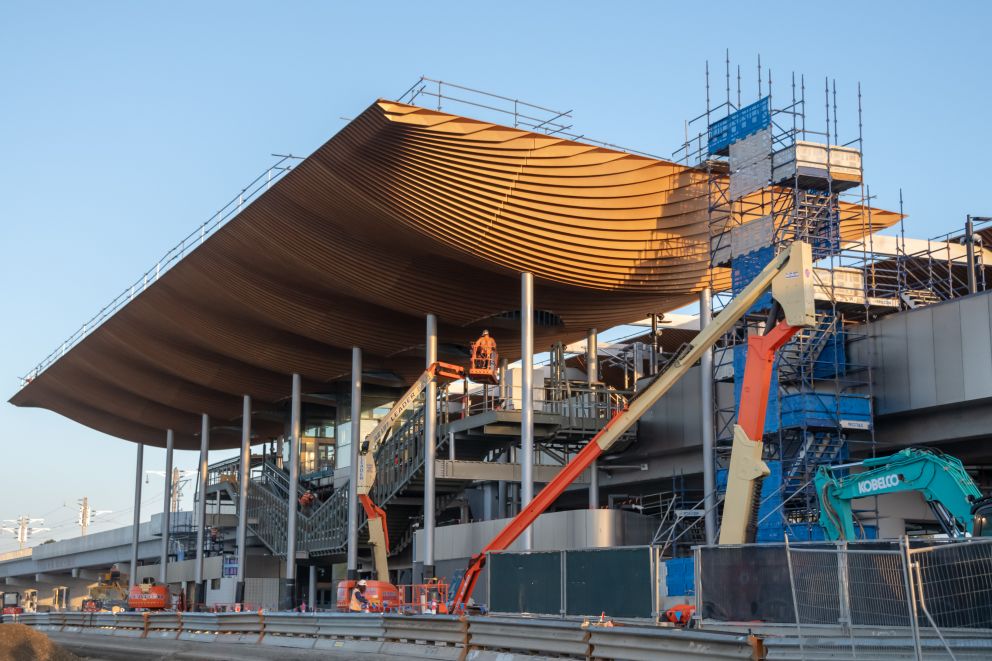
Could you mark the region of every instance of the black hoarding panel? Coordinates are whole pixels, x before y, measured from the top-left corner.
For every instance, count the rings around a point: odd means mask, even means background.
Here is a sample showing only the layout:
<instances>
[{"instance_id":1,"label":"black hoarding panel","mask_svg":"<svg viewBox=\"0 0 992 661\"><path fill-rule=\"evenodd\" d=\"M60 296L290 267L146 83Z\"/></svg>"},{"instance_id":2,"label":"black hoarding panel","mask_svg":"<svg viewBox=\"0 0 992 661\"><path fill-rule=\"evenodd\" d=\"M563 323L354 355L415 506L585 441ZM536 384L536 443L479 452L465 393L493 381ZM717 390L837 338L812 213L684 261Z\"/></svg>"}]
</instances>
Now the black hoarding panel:
<instances>
[{"instance_id":1,"label":"black hoarding panel","mask_svg":"<svg viewBox=\"0 0 992 661\"><path fill-rule=\"evenodd\" d=\"M785 549L781 546L748 546L744 547L711 547L701 549L700 585L703 618L741 622L752 621L794 623L795 619Z\"/></svg>"},{"instance_id":2,"label":"black hoarding panel","mask_svg":"<svg viewBox=\"0 0 992 661\"><path fill-rule=\"evenodd\" d=\"M559 551L543 553L491 553L487 563L490 573L489 584L490 588L489 603L490 610L494 612L521 612L558 615L561 613L561 561Z\"/></svg>"},{"instance_id":3,"label":"black hoarding panel","mask_svg":"<svg viewBox=\"0 0 992 661\"><path fill-rule=\"evenodd\" d=\"M598 615L604 612L611 617L652 617L652 593L654 589L652 579L650 550L645 548L566 551L566 610L568 615Z\"/></svg>"}]
</instances>

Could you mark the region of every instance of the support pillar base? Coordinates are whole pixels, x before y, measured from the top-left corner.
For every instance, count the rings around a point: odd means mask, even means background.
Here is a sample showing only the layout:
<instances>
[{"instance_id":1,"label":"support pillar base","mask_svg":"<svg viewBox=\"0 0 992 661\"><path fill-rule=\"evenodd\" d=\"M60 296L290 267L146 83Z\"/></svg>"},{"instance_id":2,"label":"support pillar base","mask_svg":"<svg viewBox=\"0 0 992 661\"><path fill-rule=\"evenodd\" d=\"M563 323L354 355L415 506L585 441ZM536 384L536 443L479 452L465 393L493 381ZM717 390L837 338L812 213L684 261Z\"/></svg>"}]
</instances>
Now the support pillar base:
<instances>
[{"instance_id":1,"label":"support pillar base","mask_svg":"<svg viewBox=\"0 0 992 661\"><path fill-rule=\"evenodd\" d=\"M296 607L295 598L295 579L285 579L283 586L283 592L281 602L281 610L286 611L291 611Z\"/></svg>"}]
</instances>

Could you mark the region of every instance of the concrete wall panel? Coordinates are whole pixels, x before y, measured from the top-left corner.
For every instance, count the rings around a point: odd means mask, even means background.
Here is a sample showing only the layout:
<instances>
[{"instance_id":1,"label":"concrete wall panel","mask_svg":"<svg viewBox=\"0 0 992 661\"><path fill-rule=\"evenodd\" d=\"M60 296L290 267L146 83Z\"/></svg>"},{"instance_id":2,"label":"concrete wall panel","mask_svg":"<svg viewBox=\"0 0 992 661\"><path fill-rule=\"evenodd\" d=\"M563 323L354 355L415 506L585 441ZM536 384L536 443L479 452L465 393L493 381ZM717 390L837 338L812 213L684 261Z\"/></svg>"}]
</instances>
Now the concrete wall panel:
<instances>
[{"instance_id":1,"label":"concrete wall panel","mask_svg":"<svg viewBox=\"0 0 992 661\"><path fill-rule=\"evenodd\" d=\"M963 330L962 338L963 368L962 378L965 399L978 399L992 396L992 299L987 295L966 297L959 302L960 312L959 316Z\"/></svg>"},{"instance_id":2,"label":"concrete wall panel","mask_svg":"<svg viewBox=\"0 0 992 661\"><path fill-rule=\"evenodd\" d=\"M927 308L906 315L906 325L908 356L907 362L910 394L910 407L915 408L927 408L937 404L934 353L933 318L932 308Z\"/></svg>"}]
</instances>

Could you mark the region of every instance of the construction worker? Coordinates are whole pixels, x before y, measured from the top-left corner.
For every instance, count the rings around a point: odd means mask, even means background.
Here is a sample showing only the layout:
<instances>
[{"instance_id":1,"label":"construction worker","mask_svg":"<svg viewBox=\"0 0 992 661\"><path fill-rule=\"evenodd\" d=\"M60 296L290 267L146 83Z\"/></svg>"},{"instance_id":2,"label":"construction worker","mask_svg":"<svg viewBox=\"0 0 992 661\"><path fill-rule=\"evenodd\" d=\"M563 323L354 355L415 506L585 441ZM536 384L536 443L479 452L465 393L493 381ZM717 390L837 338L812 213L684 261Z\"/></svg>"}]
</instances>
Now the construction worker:
<instances>
[{"instance_id":1,"label":"construction worker","mask_svg":"<svg viewBox=\"0 0 992 661\"><path fill-rule=\"evenodd\" d=\"M353 588L349 604L349 612L368 612L370 607L370 602L365 596L365 592L367 588L367 581L363 579L358 581L357 585Z\"/></svg>"},{"instance_id":2,"label":"construction worker","mask_svg":"<svg viewBox=\"0 0 992 661\"><path fill-rule=\"evenodd\" d=\"M483 330L482 334L472 345L472 368L475 369L495 370L496 344L495 340L490 336L488 330Z\"/></svg>"},{"instance_id":3,"label":"construction worker","mask_svg":"<svg viewBox=\"0 0 992 661\"><path fill-rule=\"evenodd\" d=\"M666 619L670 622L678 626L685 627L690 624L693 615L695 611L695 606L688 604L678 604L669 609L665 613Z\"/></svg>"}]
</instances>

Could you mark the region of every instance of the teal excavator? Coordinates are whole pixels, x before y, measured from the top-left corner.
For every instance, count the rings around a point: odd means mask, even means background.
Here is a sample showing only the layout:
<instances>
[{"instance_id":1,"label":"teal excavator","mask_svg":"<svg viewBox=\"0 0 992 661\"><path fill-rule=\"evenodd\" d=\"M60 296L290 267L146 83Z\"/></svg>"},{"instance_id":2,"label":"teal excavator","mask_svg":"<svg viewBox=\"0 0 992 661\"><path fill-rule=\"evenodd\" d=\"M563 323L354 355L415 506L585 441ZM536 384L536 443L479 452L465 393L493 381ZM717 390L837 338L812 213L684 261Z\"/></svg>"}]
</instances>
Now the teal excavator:
<instances>
[{"instance_id":1,"label":"teal excavator","mask_svg":"<svg viewBox=\"0 0 992 661\"><path fill-rule=\"evenodd\" d=\"M958 539L971 536L992 536L992 526L985 523L992 515L992 497L984 497L959 459L928 448L906 448L890 456L871 458L850 464L818 467L814 481L820 504L820 522L829 540L857 540L852 504L857 499L901 492L919 492L931 508L944 531L949 537ZM862 472L838 476L835 471L861 466Z\"/></svg>"}]
</instances>

